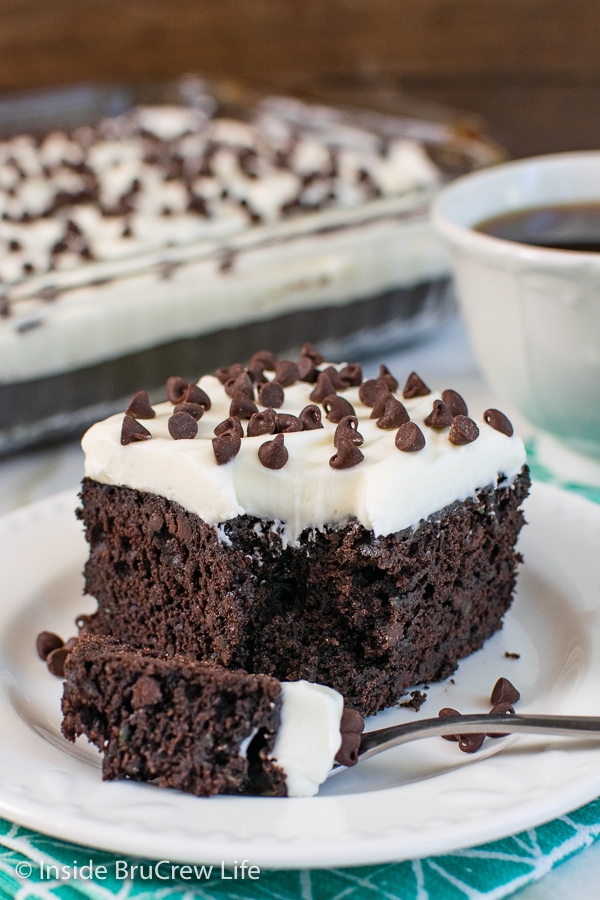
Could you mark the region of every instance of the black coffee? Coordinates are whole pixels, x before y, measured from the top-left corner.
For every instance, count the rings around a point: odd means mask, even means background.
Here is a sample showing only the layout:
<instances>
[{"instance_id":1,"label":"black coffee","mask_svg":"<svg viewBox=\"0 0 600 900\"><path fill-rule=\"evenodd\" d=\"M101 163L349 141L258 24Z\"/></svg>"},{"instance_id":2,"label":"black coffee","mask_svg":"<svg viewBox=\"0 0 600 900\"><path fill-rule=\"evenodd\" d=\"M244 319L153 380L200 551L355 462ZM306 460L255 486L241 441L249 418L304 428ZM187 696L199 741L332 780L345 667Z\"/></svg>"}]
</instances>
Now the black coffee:
<instances>
[{"instance_id":1,"label":"black coffee","mask_svg":"<svg viewBox=\"0 0 600 900\"><path fill-rule=\"evenodd\" d=\"M475 230L491 236L534 246L585 252L600 252L600 203L582 203L531 208L490 218L478 224Z\"/></svg>"}]
</instances>

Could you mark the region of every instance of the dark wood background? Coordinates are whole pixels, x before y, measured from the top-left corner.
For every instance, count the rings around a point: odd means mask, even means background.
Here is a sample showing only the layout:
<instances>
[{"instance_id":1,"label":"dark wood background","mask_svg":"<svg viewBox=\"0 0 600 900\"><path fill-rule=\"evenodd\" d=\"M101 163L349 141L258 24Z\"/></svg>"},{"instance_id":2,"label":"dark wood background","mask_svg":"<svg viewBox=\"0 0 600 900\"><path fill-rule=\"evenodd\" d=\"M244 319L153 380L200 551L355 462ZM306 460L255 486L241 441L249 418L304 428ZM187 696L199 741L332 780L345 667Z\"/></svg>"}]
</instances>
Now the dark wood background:
<instances>
[{"instance_id":1,"label":"dark wood background","mask_svg":"<svg viewBox=\"0 0 600 900\"><path fill-rule=\"evenodd\" d=\"M317 86L332 91L361 91L386 88L388 98L402 93L472 111L483 116L492 135L514 156L566 149L590 148L600 146L600 2L596 0L0 0L0 92L93 80L112 81L127 79L146 81L195 71L291 90Z\"/></svg>"}]
</instances>

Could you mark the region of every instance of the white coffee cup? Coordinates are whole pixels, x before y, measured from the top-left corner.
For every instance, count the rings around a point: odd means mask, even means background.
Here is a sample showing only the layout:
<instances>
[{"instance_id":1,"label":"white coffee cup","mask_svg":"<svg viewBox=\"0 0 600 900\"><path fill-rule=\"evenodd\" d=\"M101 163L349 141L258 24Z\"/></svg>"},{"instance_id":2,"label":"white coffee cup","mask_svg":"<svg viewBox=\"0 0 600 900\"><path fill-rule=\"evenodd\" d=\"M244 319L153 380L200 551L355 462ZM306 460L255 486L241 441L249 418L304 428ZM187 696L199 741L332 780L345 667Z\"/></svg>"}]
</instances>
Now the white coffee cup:
<instances>
[{"instance_id":1,"label":"white coffee cup","mask_svg":"<svg viewBox=\"0 0 600 900\"><path fill-rule=\"evenodd\" d=\"M460 178L440 192L432 208L433 224L450 250L458 298L480 367L496 393L518 408L531 423L571 449L600 459L600 253L543 248L494 237L473 230L477 225L496 216L542 206L600 202L600 151L549 155L504 164Z\"/></svg>"}]
</instances>

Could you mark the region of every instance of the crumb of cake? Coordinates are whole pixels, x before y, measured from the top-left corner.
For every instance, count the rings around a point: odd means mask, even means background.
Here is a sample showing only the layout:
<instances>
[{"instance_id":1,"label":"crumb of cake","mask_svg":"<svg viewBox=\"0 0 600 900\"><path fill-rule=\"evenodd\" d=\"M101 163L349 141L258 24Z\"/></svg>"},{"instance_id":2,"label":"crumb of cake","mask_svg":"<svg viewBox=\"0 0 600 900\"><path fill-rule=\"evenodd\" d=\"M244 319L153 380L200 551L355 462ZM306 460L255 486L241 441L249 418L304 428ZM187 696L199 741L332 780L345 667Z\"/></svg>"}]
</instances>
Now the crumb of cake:
<instances>
[{"instance_id":1,"label":"crumb of cake","mask_svg":"<svg viewBox=\"0 0 600 900\"><path fill-rule=\"evenodd\" d=\"M513 652L505 651L504 656L505 658L510 659L520 659L521 655L518 653Z\"/></svg>"},{"instance_id":2,"label":"crumb of cake","mask_svg":"<svg viewBox=\"0 0 600 900\"><path fill-rule=\"evenodd\" d=\"M409 698L397 704L400 708L408 708L412 709L417 713L427 698L427 694L425 692L418 690L412 690L410 694Z\"/></svg>"}]
</instances>

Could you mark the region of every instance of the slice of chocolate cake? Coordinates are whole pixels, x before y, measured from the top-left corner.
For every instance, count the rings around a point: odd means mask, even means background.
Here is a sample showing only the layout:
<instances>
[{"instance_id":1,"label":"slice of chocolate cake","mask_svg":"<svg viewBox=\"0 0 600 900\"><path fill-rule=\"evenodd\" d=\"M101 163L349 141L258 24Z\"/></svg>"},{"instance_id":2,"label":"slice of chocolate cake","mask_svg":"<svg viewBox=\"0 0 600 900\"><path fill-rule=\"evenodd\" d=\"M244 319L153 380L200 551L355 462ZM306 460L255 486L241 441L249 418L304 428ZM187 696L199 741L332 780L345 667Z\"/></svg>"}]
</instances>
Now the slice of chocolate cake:
<instances>
[{"instance_id":1,"label":"slice of chocolate cake","mask_svg":"<svg viewBox=\"0 0 600 900\"><path fill-rule=\"evenodd\" d=\"M357 713L346 714L343 726L343 698L330 688L300 682L281 685L276 679L197 662L180 657L163 657L123 645L111 638L84 635L68 656L62 706L64 736L73 741L82 733L103 752L103 779L131 779L205 796L223 793L244 793L277 796L309 796L315 793L338 757L347 764L355 760L355 734L348 734L343 748L342 733L350 715L352 731L356 732Z\"/></svg>"},{"instance_id":2,"label":"slice of chocolate cake","mask_svg":"<svg viewBox=\"0 0 600 900\"><path fill-rule=\"evenodd\" d=\"M98 611L84 628L140 646L289 680L304 679L332 686L365 715L395 703L409 685L443 678L499 628L511 601L520 557L514 547L524 519L520 508L529 488L524 447L504 415L495 409L470 417L464 400L452 389L435 394L413 372L402 389L383 365L378 378L363 381L360 365L327 366L313 348L307 347L298 361L278 360L267 351L191 384L175 378L167 384L169 401L152 407L138 394L126 413L97 424L85 435L86 469L81 511L91 552L86 568L86 590L98 599Z\"/></svg>"}]
</instances>

